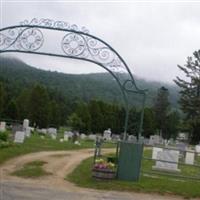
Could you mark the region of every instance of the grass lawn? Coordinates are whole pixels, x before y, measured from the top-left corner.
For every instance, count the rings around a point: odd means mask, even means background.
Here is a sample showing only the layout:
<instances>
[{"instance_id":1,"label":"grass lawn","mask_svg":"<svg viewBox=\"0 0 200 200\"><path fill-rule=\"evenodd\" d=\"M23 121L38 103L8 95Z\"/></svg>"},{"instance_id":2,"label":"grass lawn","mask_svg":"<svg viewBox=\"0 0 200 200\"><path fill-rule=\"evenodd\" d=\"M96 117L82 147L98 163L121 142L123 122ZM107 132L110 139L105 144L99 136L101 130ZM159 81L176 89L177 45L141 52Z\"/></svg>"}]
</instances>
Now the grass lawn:
<instances>
[{"instance_id":1,"label":"grass lawn","mask_svg":"<svg viewBox=\"0 0 200 200\"><path fill-rule=\"evenodd\" d=\"M44 176L50 175L52 174L48 172L43 169L42 166L47 163L43 161L35 161L27 163L23 166L24 167L12 173L11 175L17 176L25 178L36 178Z\"/></svg>"},{"instance_id":2,"label":"grass lawn","mask_svg":"<svg viewBox=\"0 0 200 200\"><path fill-rule=\"evenodd\" d=\"M89 148L94 148L94 141L84 140L80 141L81 145L79 146L74 144L70 141L61 143L59 140L62 136L63 135L59 134L57 139L55 140L54 140L47 136L46 135L44 139L40 138L42 137L36 133L35 133L29 138L25 139L25 142L22 144L16 144L12 143L9 147L1 148L0 149L0 165L7 160L11 158L29 153L36 152L45 151L64 150L71 150ZM104 144L104 147L108 148L111 147L115 147L115 144Z\"/></svg>"},{"instance_id":3,"label":"grass lawn","mask_svg":"<svg viewBox=\"0 0 200 200\"><path fill-rule=\"evenodd\" d=\"M124 191L129 191L146 192L150 193L151 192L163 194L173 194L183 196L187 198L196 197L200 197L200 181L178 179L167 176L149 176L141 175L140 181L136 183L132 182L115 180L111 181L98 181L91 177L91 171L93 159L89 158L81 163L66 179L78 185L78 186L90 188L109 190ZM143 161L142 168L148 169L153 164L148 161ZM183 171L193 175L194 171L189 169L188 165ZM149 154L152 153L148 150L145 150L145 154Z\"/></svg>"}]
</instances>

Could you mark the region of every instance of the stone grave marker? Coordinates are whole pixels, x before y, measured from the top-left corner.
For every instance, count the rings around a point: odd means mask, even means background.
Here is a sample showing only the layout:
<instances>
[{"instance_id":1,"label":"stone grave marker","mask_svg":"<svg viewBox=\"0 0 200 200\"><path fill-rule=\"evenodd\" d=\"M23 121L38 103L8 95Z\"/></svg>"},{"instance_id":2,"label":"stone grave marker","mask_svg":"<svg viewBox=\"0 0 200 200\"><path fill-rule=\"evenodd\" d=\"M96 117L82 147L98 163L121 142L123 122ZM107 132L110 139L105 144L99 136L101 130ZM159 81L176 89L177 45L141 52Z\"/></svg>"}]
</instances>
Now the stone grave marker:
<instances>
[{"instance_id":1,"label":"stone grave marker","mask_svg":"<svg viewBox=\"0 0 200 200\"><path fill-rule=\"evenodd\" d=\"M187 149L187 145L184 143L177 143L176 145L177 149L183 152L185 152Z\"/></svg>"},{"instance_id":2,"label":"stone grave marker","mask_svg":"<svg viewBox=\"0 0 200 200\"><path fill-rule=\"evenodd\" d=\"M37 131L38 133L46 135L47 133L47 129L43 129L45 128L41 129L37 129Z\"/></svg>"},{"instance_id":3,"label":"stone grave marker","mask_svg":"<svg viewBox=\"0 0 200 200\"><path fill-rule=\"evenodd\" d=\"M105 130L103 134L103 139L107 141L110 141L111 139L111 130L109 129L107 130Z\"/></svg>"},{"instance_id":4,"label":"stone grave marker","mask_svg":"<svg viewBox=\"0 0 200 200\"><path fill-rule=\"evenodd\" d=\"M200 154L200 145L196 145L195 147L195 151L199 156Z\"/></svg>"},{"instance_id":5,"label":"stone grave marker","mask_svg":"<svg viewBox=\"0 0 200 200\"><path fill-rule=\"evenodd\" d=\"M194 152L186 152L185 163L191 165L193 165L194 164L195 154Z\"/></svg>"},{"instance_id":6,"label":"stone grave marker","mask_svg":"<svg viewBox=\"0 0 200 200\"><path fill-rule=\"evenodd\" d=\"M96 135L95 134L91 134L87 137L91 140L95 140L94 141L96 140Z\"/></svg>"},{"instance_id":7,"label":"stone grave marker","mask_svg":"<svg viewBox=\"0 0 200 200\"><path fill-rule=\"evenodd\" d=\"M0 122L0 132L2 132L6 131L6 122Z\"/></svg>"},{"instance_id":8,"label":"stone grave marker","mask_svg":"<svg viewBox=\"0 0 200 200\"><path fill-rule=\"evenodd\" d=\"M161 161L156 161L156 165L154 166L153 167L154 170L168 171L175 172L180 172L180 169L178 169L179 153L179 151L175 150L165 150L167 149L164 150L157 153L157 159L159 160L163 160ZM163 161L170 161L168 162L161 162ZM169 163L171 162L176 162L174 163Z\"/></svg>"},{"instance_id":9,"label":"stone grave marker","mask_svg":"<svg viewBox=\"0 0 200 200\"><path fill-rule=\"evenodd\" d=\"M69 139L69 135L68 134L64 134L64 138L63 139L64 141L68 141Z\"/></svg>"},{"instance_id":10,"label":"stone grave marker","mask_svg":"<svg viewBox=\"0 0 200 200\"><path fill-rule=\"evenodd\" d=\"M149 145L159 144L160 142L160 136L158 135L151 135L149 141Z\"/></svg>"},{"instance_id":11,"label":"stone grave marker","mask_svg":"<svg viewBox=\"0 0 200 200\"><path fill-rule=\"evenodd\" d=\"M31 135L31 129L32 128L29 127L25 128L25 135L26 137L30 137Z\"/></svg>"},{"instance_id":12,"label":"stone grave marker","mask_svg":"<svg viewBox=\"0 0 200 200\"><path fill-rule=\"evenodd\" d=\"M12 133L14 134L18 131L23 131L23 126L20 124L14 124L16 125L12 125Z\"/></svg>"},{"instance_id":13,"label":"stone grave marker","mask_svg":"<svg viewBox=\"0 0 200 200\"><path fill-rule=\"evenodd\" d=\"M137 142L137 140L136 136L132 135L129 135L128 137L128 141L131 142Z\"/></svg>"},{"instance_id":14,"label":"stone grave marker","mask_svg":"<svg viewBox=\"0 0 200 200\"><path fill-rule=\"evenodd\" d=\"M25 129L29 127L29 120L28 119L24 119L23 124L23 128Z\"/></svg>"},{"instance_id":15,"label":"stone grave marker","mask_svg":"<svg viewBox=\"0 0 200 200\"><path fill-rule=\"evenodd\" d=\"M81 135L80 133L80 137L82 140L86 139L87 136L86 135L82 133Z\"/></svg>"},{"instance_id":16,"label":"stone grave marker","mask_svg":"<svg viewBox=\"0 0 200 200\"><path fill-rule=\"evenodd\" d=\"M14 142L17 143L23 143L25 138L25 132L21 131L17 131L15 134Z\"/></svg>"},{"instance_id":17,"label":"stone grave marker","mask_svg":"<svg viewBox=\"0 0 200 200\"><path fill-rule=\"evenodd\" d=\"M156 160L157 158L157 156L158 152L162 152L163 150L163 148L153 147L152 155L152 159Z\"/></svg>"}]
</instances>

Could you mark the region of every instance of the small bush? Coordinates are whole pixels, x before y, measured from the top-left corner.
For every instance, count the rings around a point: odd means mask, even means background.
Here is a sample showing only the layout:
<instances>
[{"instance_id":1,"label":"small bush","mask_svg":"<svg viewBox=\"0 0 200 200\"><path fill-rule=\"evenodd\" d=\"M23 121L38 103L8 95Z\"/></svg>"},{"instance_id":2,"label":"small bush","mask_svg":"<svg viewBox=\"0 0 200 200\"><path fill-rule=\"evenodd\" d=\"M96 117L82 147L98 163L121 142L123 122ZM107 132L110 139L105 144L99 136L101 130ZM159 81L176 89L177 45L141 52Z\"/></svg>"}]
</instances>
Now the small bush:
<instances>
[{"instance_id":1,"label":"small bush","mask_svg":"<svg viewBox=\"0 0 200 200\"><path fill-rule=\"evenodd\" d=\"M5 142L7 141L9 136L7 132L0 132L0 140L1 140Z\"/></svg>"}]
</instances>

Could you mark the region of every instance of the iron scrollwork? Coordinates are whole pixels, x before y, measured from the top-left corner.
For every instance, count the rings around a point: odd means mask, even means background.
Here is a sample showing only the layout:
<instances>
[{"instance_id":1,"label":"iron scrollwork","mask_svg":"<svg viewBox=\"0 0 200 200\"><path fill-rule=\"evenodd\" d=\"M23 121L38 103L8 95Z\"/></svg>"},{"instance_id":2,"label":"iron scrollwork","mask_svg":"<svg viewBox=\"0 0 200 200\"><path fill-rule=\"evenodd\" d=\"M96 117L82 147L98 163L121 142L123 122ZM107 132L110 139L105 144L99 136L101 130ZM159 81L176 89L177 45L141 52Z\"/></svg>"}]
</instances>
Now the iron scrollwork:
<instances>
[{"instance_id":1,"label":"iron scrollwork","mask_svg":"<svg viewBox=\"0 0 200 200\"><path fill-rule=\"evenodd\" d=\"M143 108L141 114L139 136L142 132L142 127L144 111L144 106L146 94L146 90L140 90L136 85L133 77L127 65L120 55L109 45L102 40L90 34L88 30L84 27L79 28L78 26L74 24L70 25L69 23L61 21L56 21L49 19L37 19L35 18L30 21L26 20L22 22L17 26L13 26L0 29L0 53L11 52L17 52L28 53L53 56L64 57L79 59L92 62L101 66L109 72L115 79L119 85L122 92L126 108L126 116L124 130L124 140L126 137L126 133L128 125L128 107L127 94L128 92L141 94L143 97ZM52 30L57 31L64 33L60 38L59 45L57 49L51 48L46 51L44 43L50 44L52 42L48 37L44 37L45 33Z\"/></svg>"}]
</instances>

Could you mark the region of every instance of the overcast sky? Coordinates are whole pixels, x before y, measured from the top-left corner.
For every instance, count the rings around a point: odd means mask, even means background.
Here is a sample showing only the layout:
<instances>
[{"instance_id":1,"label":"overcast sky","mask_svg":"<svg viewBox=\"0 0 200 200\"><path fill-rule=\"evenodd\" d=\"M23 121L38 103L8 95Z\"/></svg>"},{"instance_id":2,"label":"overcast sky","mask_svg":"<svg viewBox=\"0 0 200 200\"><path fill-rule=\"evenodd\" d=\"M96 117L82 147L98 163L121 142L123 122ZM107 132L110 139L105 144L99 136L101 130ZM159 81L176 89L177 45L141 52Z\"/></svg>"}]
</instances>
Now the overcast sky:
<instances>
[{"instance_id":1,"label":"overcast sky","mask_svg":"<svg viewBox=\"0 0 200 200\"><path fill-rule=\"evenodd\" d=\"M90 33L101 38L112 46L124 58L132 72L132 73L144 78L152 80L157 80L167 82L171 82L180 72L177 67L177 64L184 65L187 57L191 56L194 51L200 49L200 2L181 2L171 3L161 2L163 3L153 2L134 3L128 2L88 2L80 1L75 3L63 1L19 1L1 0L1 27L13 25L17 25L25 19L31 20L33 18L48 18L56 20L62 20L80 26L86 26L90 31ZM55 70L67 73L86 73L99 71L103 71L100 67L92 64L68 59L61 59L38 56L20 55L19 57L31 65L45 69Z\"/></svg>"}]
</instances>

